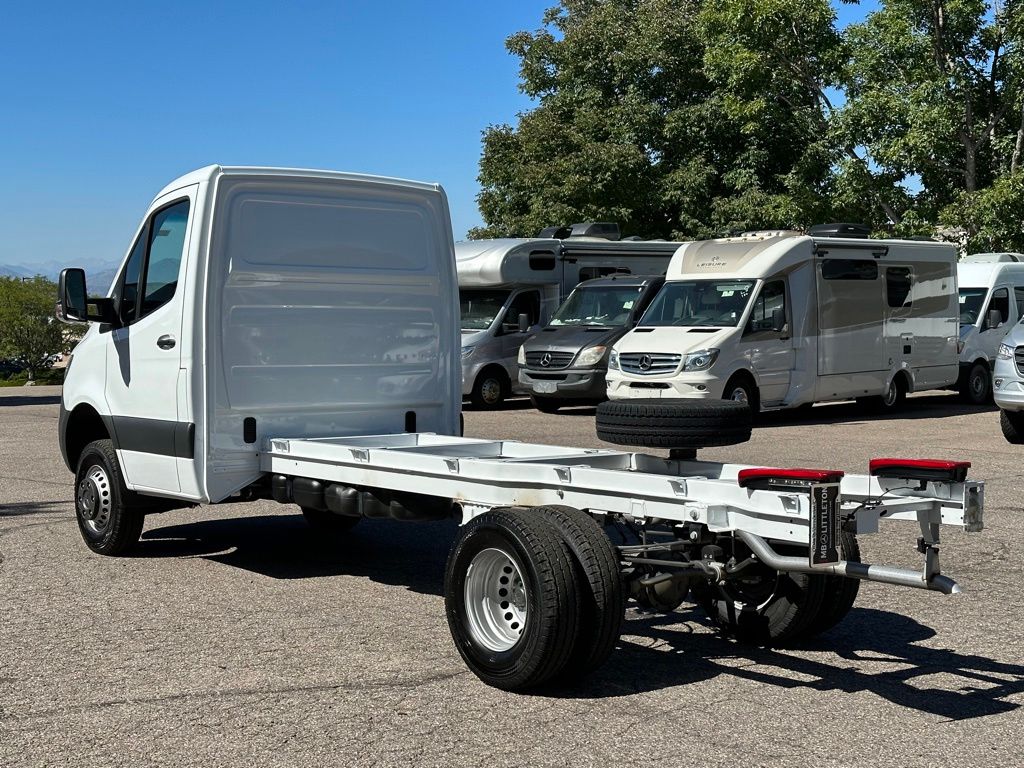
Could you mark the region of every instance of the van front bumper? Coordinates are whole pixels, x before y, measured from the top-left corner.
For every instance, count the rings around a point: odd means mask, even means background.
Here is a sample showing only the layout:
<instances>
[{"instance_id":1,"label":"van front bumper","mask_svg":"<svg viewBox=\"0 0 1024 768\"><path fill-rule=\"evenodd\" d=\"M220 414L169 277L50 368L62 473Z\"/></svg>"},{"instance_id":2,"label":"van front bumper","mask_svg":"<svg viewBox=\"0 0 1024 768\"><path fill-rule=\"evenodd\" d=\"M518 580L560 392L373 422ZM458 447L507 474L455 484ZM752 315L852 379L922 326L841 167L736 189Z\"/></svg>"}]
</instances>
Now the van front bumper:
<instances>
[{"instance_id":1,"label":"van front bumper","mask_svg":"<svg viewBox=\"0 0 1024 768\"><path fill-rule=\"evenodd\" d=\"M1009 411L1024 411L1024 382L1016 378L1008 378L997 374L993 378L993 399L999 408Z\"/></svg>"},{"instance_id":2,"label":"van front bumper","mask_svg":"<svg viewBox=\"0 0 1024 768\"><path fill-rule=\"evenodd\" d=\"M598 401L604 400L606 396L605 371L601 369L566 369L555 371L542 371L520 367L518 379L520 384L526 391L539 396L550 398L578 400L582 399Z\"/></svg>"},{"instance_id":3,"label":"van front bumper","mask_svg":"<svg viewBox=\"0 0 1024 768\"><path fill-rule=\"evenodd\" d=\"M698 373L694 373L684 377L678 376L671 379L660 379L640 377L620 378L608 378L606 392L610 399L650 398L689 399L715 399L723 397L725 382L716 377Z\"/></svg>"}]
</instances>

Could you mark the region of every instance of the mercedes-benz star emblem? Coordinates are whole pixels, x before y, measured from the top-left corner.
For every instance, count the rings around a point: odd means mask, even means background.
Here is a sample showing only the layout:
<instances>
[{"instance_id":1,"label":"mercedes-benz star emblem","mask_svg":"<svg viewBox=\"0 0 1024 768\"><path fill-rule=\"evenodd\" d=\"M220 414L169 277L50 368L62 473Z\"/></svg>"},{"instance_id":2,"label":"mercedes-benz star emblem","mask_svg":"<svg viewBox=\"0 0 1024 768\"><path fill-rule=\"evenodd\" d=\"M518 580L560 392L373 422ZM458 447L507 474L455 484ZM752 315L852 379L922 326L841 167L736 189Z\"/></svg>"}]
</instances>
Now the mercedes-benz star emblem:
<instances>
[{"instance_id":1,"label":"mercedes-benz star emblem","mask_svg":"<svg viewBox=\"0 0 1024 768\"><path fill-rule=\"evenodd\" d=\"M639 361L638 366L642 371L648 371L652 367L653 361L651 354L645 354L641 356Z\"/></svg>"},{"instance_id":2,"label":"mercedes-benz star emblem","mask_svg":"<svg viewBox=\"0 0 1024 768\"><path fill-rule=\"evenodd\" d=\"M546 367L550 366L552 358L550 353L544 353L540 360L541 366Z\"/></svg>"}]
</instances>

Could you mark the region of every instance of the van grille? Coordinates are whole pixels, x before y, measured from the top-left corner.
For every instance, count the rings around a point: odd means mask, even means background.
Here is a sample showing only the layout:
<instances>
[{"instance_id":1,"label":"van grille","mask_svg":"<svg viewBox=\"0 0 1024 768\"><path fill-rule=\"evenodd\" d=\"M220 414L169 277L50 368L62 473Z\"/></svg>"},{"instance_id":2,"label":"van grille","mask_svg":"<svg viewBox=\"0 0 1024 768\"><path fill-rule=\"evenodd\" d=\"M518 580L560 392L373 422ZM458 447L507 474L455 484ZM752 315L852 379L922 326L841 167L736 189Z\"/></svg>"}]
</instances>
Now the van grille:
<instances>
[{"instance_id":1,"label":"van grille","mask_svg":"<svg viewBox=\"0 0 1024 768\"><path fill-rule=\"evenodd\" d=\"M567 367L572 361L576 355L572 352L546 351L526 352L526 363L529 368L544 369L558 369ZM545 358L547 358L547 364L545 364Z\"/></svg>"},{"instance_id":2,"label":"van grille","mask_svg":"<svg viewBox=\"0 0 1024 768\"><path fill-rule=\"evenodd\" d=\"M681 360L681 354L649 353L625 353L619 355L619 363L623 372L641 375L662 375L674 373L679 367Z\"/></svg>"},{"instance_id":3,"label":"van grille","mask_svg":"<svg viewBox=\"0 0 1024 768\"><path fill-rule=\"evenodd\" d=\"M1020 375L1024 376L1024 346L1019 346L1015 348L1014 358L1017 370Z\"/></svg>"}]
</instances>

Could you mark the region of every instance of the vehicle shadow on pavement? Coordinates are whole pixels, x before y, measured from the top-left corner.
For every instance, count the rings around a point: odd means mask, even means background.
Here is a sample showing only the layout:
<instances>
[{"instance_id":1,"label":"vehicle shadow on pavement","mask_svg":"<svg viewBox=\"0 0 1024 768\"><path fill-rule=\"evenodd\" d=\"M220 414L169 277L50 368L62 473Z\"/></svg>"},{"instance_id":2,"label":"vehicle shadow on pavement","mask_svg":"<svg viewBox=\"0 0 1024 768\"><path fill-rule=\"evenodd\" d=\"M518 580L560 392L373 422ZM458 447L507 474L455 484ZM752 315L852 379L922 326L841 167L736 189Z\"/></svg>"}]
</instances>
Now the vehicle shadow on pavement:
<instances>
[{"instance_id":1,"label":"vehicle shadow on pavement","mask_svg":"<svg viewBox=\"0 0 1024 768\"><path fill-rule=\"evenodd\" d=\"M61 395L21 395L17 396L0 396L0 407L30 406L31 405L55 405L61 403Z\"/></svg>"},{"instance_id":2,"label":"vehicle shadow on pavement","mask_svg":"<svg viewBox=\"0 0 1024 768\"><path fill-rule=\"evenodd\" d=\"M810 408L766 412L759 414L754 426L758 429L799 425L826 425L864 421L887 421L917 419L929 419L989 412L995 414L998 410L994 404L972 405L960 401L957 395L938 395L909 399L900 407L890 412L873 412L851 402L824 404Z\"/></svg>"},{"instance_id":3,"label":"vehicle shadow on pavement","mask_svg":"<svg viewBox=\"0 0 1024 768\"><path fill-rule=\"evenodd\" d=\"M454 521L410 523L387 520L364 520L353 530L333 536L313 531L300 514L283 514L201 521L146 530L134 555L145 558L172 557L200 557L276 579L307 579L341 575L362 576L383 584L402 586L419 593L438 595L443 593L444 565L458 526Z\"/></svg>"},{"instance_id":4,"label":"vehicle shadow on pavement","mask_svg":"<svg viewBox=\"0 0 1024 768\"><path fill-rule=\"evenodd\" d=\"M621 696L724 676L790 689L809 688L825 693L872 693L900 706L957 721L1014 711L1021 705L1005 699L1024 693L1024 666L915 643L935 637L935 631L911 618L880 610L854 608L842 624L820 638L790 652L755 647L728 640L713 633L692 632L692 624L704 619L694 611L647 617L625 623L626 633L654 640L649 646L623 638L607 663L591 677L586 690L570 689L550 693L571 698L595 698ZM927 678L934 674L953 689L934 687ZM868 667L845 666L844 661Z\"/></svg>"},{"instance_id":5,"label":"vehicle shadow on pavement","mask_svg":"<svg viewBox=\"0 0 1024 768\"><path fill-rule=\"evenodd\" d=\"M65 500L57 500L55 501L38 501L15 503L8 503L0 504L0 517L11 517L45 513L50 513L64 510L71 506L72 502Z\"/></svg>"}]
</instances>

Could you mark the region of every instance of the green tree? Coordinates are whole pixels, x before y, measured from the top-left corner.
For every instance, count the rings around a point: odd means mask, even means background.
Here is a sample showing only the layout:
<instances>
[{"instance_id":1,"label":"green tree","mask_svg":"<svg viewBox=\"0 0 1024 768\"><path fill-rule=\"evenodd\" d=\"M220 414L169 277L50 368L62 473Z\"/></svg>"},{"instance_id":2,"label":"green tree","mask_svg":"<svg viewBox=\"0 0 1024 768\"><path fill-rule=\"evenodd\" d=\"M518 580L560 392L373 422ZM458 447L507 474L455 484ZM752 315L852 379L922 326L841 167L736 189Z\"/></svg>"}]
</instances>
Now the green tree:
<instances>
[{"instance_id":1,"label":"green tree","mask_svg":"<svg viewBox=\"0 0 1024 768\"><path fill-rule=\"evenodd\" d=\"M73 342L67 326L57 321L54 314L56 298L56 285L42 276L28 280L17 278L0 278L0 357L13 359L27 369L29 380L33 381L37 372L51 367L50 355L69 352Z\"/></svg>"},{"instance_id":2,"label":"green tree","mask_svg":"<svg viewBox=\"0 0 1024 768\"><path fill-rule=\"evenodd\" d=\"M1021 185L1000 180L1024 170L1024 50L1023 45L1024 3L1020 0L886 0L861 23L845 30L850 59L843 78L846 103L836 116L832 127L841 145L862 155L864 163L839 166L836 183L840 195L871 199L885 214L897 232L930 231L937 220L954 221L957 215L971 211L970 218L978 227L985 210L1006 207L994 202Z\"/></svg>"},{"instance_id":3,"label":"green tree","mask_svg":"<svg viewBox=\"0 0 1024 768\"><path fill-rule=\"evenodd\" d=\"M700 237L735 228L804 226L831 212L829 181L836 154L827 137L827 88L834 83L844 56L828 0L564 0L545 14L542 29L511 35L506 47L520 59L521 90L537 102L535 108L519 115L518 125L493 125L484 132L478 201L486 226L470 233L474 237L532 235L545 226L589 219L619 221L626 233L650 237Z\"/></svg>"}]
</instances>

